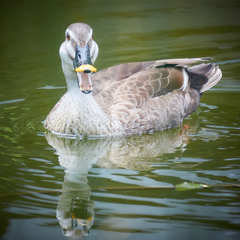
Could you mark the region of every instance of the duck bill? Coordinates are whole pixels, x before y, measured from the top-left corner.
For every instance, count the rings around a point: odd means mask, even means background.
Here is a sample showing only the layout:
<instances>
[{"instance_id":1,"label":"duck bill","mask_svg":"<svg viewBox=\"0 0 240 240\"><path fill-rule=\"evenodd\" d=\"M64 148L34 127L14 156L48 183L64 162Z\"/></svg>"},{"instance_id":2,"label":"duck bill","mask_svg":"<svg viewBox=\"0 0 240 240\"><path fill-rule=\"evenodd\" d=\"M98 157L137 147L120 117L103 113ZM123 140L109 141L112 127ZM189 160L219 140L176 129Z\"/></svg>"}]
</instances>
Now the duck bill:
<instances>
[{"instance_id":1,"label":"duck bill","mask_svg":"<svg viewBox=\"0 0 240 240\"><path fill-rule=\"evenodd\" d=\"M90 49L88 45L87 45L83 47L77 46L76 48L75 57L73 63L74 69L76 72L89 73L94 73L98 70L92 65L90 54Z\"/></svg>"},{"instance_id":2,"label":"duck bill","mask_svg":"<svg viewBox=\"0 0 240 240\"><path fill-rule=\"evenodd\" d=\"M90 94L92 92L93 88L92 86L91 75L87 74L83 72L77 72L77 76L79 85L80 91L85 94Z\"/></svg>"},{"instance_id":3,"label":"duck bill","mask_svg":"<svg viewBox=\"0 0 240 240\"><path fill-rule=\"evenodd\" d=\"M75 68L76 73L77 72L88 73L95 73L97 70L95 67L89 64L84 64L82 65L78 66L80 67Z\"/></svg>"},{"instance_id":4,"label":"duck bill","mask_svg":"<svg viewBox=\"0 0 240 240\"><path fill-rule=\"evenodd\" d=\"M98 70L92 65L90 54L90 49L88 45L86 45L82 47L78 45L76 47L75 57L73 61L73 65L74 69L77 74L78 81L79 87L82 93L88 94L92 92L92 87L91 74L89 73L94 73Z\"/></svg>"}]
</instances>

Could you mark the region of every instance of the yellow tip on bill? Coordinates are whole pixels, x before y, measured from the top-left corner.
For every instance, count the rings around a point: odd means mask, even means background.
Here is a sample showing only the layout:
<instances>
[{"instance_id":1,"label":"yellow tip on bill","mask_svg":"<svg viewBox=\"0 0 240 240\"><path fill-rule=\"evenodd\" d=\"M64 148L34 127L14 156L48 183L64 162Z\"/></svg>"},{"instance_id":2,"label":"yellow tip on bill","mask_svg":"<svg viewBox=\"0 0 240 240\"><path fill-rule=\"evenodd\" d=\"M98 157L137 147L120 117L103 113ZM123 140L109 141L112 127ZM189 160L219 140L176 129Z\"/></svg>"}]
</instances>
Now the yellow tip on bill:
<instances>
[{"instance_id":1,"label":"yellow tip on bill","mask_svg":"<svg viewBox=\"0 0 240 240\"><path fill-rule=\"evenodd\" d=\"M76 72L96 72L97 70L95 67L89 64L84 64L76 68L75 69Z\"/></svg>"}]
</instances>

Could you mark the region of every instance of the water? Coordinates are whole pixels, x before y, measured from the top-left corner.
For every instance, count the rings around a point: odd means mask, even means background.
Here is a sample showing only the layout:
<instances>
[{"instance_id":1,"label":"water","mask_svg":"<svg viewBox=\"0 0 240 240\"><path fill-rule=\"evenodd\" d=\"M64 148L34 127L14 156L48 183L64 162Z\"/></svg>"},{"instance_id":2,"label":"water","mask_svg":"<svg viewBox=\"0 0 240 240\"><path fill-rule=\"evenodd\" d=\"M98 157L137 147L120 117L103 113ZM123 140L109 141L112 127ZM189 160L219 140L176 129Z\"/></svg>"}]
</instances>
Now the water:
<instances>
[{"instance_id":1,"label":"water","mask_svg":"<svg viewBox=\"0 0 240 240\"><path fill-rule=\"evenodd\" d=\"M0 238L4 240L15 239L68 239L67 235L87 239L228 239L240 239L240 191L239 187L240 171L240 112L239 108L240 94L240 26L239 17L240 5L239 1L199 1L194 4L190 1L155 1L151 0L137 1L54 1L5 1L1 4L0 15L1 24L0 53ZM211 56L222 65L223 79L217 86L202 97L200 108L185 121L182 128L141 136L112 140L95 139L78 141L71 139L58 138L50 134L45 135L41 122L66 89L58 55L58 48L64 36L64 31L67 25L78 20L89 23L94 29L94 36L100 47L100 55L96 63L98 69L123 62L149 60L163 58L174 58ZM202 188L207 184L210 188Z\"/></svg>"}]
</instances>

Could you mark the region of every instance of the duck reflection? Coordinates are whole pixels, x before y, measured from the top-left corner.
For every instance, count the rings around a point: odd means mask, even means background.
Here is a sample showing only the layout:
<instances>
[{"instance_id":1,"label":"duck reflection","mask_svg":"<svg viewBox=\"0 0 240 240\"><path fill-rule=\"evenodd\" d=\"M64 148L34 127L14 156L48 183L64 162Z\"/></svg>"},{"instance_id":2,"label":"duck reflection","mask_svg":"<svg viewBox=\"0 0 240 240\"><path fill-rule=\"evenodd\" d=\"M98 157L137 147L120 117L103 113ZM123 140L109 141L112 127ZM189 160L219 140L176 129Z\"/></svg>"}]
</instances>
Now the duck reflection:
<instances>
[{"instance_id":1,"label":"duck reflection","mask_svg":"<svg viewBox=\"0 0 240 240\"><path fill-rule=\"evenodd\" d=\"M158 158L164 154L169 153L173 153L177 151L183 152L189 140L189 134L194 128L183 127L182 129L176 129L150 135L130 137L131 138L107 139L83 140L61 138L49 133L45 135L48 142L56 151L61 166L65 169L65 173L61 196L59 198L57 209L57 218L65 236L80 239L87 235L94 222L94 205L91 199L91 190L87 181L88 170L94 165L103 168L122 168L140 170L145 170L151 167L152 164L151 159Z\"/></svg>"},{"instance_id":2,"label":"duck reflection","mask_svg":"<svg viewBox=\"0 0 240 240\"><path fill-rule=\"evenodd\" d=\"M94 213L93 202L90 198L91 192L89 185L87 183L87 177L80 176L78 178L77 173L73 174L66 173L64 180L64 183L62 189L62 193L60 196L58 203L56 215L64 235L70 237L77 238L81 239L84 236L88 235L89 230L92 226L94 221Z\"/></svg>"}]
</instances>

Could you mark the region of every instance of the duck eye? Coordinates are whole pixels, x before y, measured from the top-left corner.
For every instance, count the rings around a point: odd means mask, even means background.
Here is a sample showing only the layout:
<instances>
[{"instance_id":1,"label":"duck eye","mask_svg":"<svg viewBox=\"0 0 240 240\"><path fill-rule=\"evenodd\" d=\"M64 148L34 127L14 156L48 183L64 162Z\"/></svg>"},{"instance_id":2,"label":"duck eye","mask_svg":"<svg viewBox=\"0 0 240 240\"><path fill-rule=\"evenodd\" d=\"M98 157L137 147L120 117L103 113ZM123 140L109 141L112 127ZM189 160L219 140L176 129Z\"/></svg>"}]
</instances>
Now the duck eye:
<instances>
[{"instance_id":1,"label":"duck eye","mask_svg":"<svg viewBox=\"0 0 240 240\"><path fill-rule=\"evenodd\" d=\"M70 36L68 32L66 35L66 39L69 41L70 40Z\"/></svg>"}]
</instances>

